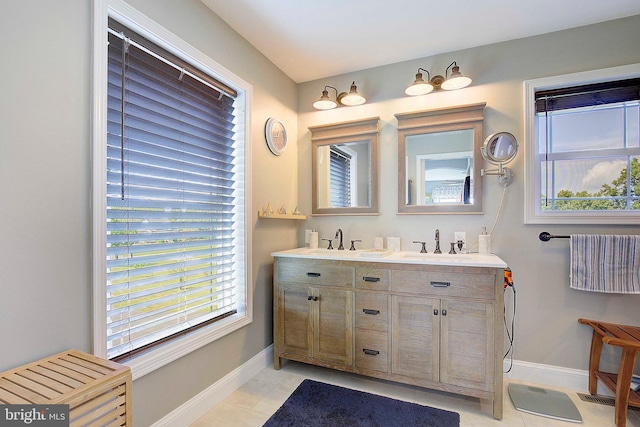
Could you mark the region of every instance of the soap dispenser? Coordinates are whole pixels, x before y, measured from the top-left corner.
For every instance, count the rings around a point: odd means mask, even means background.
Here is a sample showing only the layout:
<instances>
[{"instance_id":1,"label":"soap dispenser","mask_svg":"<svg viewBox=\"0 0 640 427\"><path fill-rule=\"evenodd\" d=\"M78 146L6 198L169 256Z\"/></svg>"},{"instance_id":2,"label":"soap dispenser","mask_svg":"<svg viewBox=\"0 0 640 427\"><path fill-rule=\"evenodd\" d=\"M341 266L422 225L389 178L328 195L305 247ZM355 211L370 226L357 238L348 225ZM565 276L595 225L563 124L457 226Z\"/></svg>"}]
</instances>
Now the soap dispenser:
<instances>
[{"instance_id":1,"label":"soap dispenser","mask_svg":"<svg viewBox=\"0 0 640 427\"><path fill-rule=\"evenodd\" d=\"M486 229L486 227L482 227L482 232L479 236L479 254L482 255L490 255L491 253L491 235L487 234Z\"/></svg>"}]
</instances>

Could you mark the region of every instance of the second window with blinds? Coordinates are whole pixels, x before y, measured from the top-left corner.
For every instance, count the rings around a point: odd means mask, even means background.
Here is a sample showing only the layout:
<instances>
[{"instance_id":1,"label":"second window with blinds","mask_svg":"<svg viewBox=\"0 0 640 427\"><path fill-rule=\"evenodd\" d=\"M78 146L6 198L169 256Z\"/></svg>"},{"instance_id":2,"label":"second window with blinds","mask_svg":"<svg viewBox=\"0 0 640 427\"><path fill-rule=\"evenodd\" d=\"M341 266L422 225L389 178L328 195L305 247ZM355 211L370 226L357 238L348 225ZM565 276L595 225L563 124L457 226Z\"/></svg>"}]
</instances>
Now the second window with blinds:
<instances>
[{"instance_id":1,"label":"second window with blinds","mask_svg":"<svg viewBox=\"0 0 640 427\"><path fill-rule=\"evenodd\" d=\"M525 82L527 105L527 164L529 172L527 176L526 223L614 223L637 222L640 217L640 66L605 70L572 76L562 76Z\"/></svg>"}]
</instances>

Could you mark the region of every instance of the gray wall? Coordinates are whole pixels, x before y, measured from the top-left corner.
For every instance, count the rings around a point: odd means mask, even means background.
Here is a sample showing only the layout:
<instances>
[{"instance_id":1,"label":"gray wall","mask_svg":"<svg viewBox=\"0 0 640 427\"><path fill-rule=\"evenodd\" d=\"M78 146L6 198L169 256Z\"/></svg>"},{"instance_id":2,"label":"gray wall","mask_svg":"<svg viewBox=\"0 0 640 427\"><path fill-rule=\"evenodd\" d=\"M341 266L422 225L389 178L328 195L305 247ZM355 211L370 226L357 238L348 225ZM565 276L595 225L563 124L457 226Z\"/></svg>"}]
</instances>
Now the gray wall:
<instances>
[{"instance_id":1,"label":"gray wall","mask_svg":"<svg viewBox=\"0 0 640 427\"><path fill-rule=\"evenodd\" d=\"M0 82L0 273L0 372L70 348L92 352L91 205L91 113L92 2L88 0L8 0L0 5ZM129 4L253 85L252 162L253 214L269 201L274 207L285 203L292 210L297 200L297 146L296 85L198 0L130 0ZM253 241L254 323L134 382L134 421L137 426L150 425L266 348L272 341L272 252L297 246L296 226L290 221L265 221L254 218L250 225ZM282 121L291 135L292 142L281 157L271 155L264 141L264 123L270 115Z\"/></svg>"},{"instance_id":2,"label":"gray wall","mask_svg":"<svg viewBox=\"0 0 640 427\"><path fill-rule=\"evenodd\" d=\"M367 217L312 217L299 231L298 241L302 242L303 228L316 228L322 238L332 237L337 227L343 228L347 239L363 239L361 247L373 247L373 236L401 236L403 250L419 250L412 240L427 240L430 253L434 248L434 230L438 227L445 248L451 242L455 231L465 231L470 245L477 245L479 232L484 225L490 230L498 212L502 191L495 176L484 177L483 215L397 215L397 122L393 114L486 101L484 136L500 131L512 132L518 139L521 146L516 160L508 166L515 171L515 181L507 188L503 207L493 235L493 251L505 260L512 269L517 289L517 308L515 334L515 360L583 370L587 369L591 329L577 323L577 318L584 317L629 324L639 324L640 296L604 295L571 290L568 286L569 264L569 240L553 240L544 244L537 237L542 230L557 234L585 233L640 234L639 226L523 225L524 159L525 148L523 110L523 80L636 63L640 63L640 15L630 18L394 64L304 83L299 86L299 177L301 209L310 210L310 133L307 127L373 116L381 117L380 215ZM413 80L418 67L427 68L432 74L443 74L446 67L455 59L463 72L475 79L469 88L453 92L441 91L418 97L404 96L404 90ZM323 85L332 85L340 91L347 89L353 80L368 103L354 108L344 107L326 111L316 111L311 106L321 93ZM617 366L617 352L607 349L602 359L605 366ZM513 298L507 292L506 303L511 307Z\"/></svg>"},{"instance_id":3,"label":"gray wall","mask_svg":"<svg viewBox=\"0 0 640 427\"><path fill-rule=\"evenodd\" d=\"M311 157L308 126L380 115L382 120L381 147L381 216L312 218L302 222L252 219L253 256L254 323L134 382L134 424L150 425L263 350L272 342L272 251L303 245L305 228L317 228L324 237L331 237L340 226L351 239L363 238L363 246L373 246L373 235L401 235L405 249L413 249L410 240L431 239L435 228L440 228L444 240L455 231L467 231L470 243L482 226L492 226L502 191L493 177L485 178L484 216L396 216L397 135L393 113L487 101L485 134L506 130L523 140L522 80L526 79L639 62L640 17L396 64L297 86L198 0L130 0L130 4L253 85L253 212L267 205L294 207L297 201L303 213L310 213ZM91 140L91 2L86 0L7 0L0 7L1 90L0 107L0 303L0 371L70 348L91 351ZM637 324L638 297L594 295L567 290L568 248L566 241L540 242L536 237L542 229L552 232L638 233L638 227L523 226L523 149L513 165L517 180L509 187L492 248L512 266L518 291L518 316L516 320L516 359L586 370L589 332L575 321L580 316ZM472 86L462 91L411 98L403 96L404 87L411 83L418 66L441 72L454 59L475 80ZM318 113L310 108L326 83L346 90L353 78L369 101L364 106ZM275 116L286 125L291 143L280 158L270 154L262 136L266 118Z\"/></svg>"}]
</instances>

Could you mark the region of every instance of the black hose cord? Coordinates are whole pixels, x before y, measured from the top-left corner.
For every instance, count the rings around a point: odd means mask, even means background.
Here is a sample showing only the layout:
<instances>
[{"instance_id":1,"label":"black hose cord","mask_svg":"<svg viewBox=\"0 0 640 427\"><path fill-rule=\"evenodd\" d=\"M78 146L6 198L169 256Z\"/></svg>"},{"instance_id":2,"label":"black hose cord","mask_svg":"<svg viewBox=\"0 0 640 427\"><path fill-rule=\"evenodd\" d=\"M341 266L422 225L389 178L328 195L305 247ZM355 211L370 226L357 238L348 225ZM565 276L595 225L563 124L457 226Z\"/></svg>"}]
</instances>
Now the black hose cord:
<instances>
[{"instance_id":1,"label":"black hose cord","mask_svg":"<svg viewBox=\"0 0 640 427\"><path fill-rule=\"evenodd\" d=\"M510 354L510 364L508 369L503 373L509 373L513 366L513 345L515 336L514 333L514 325L516 313L516 289L514 284L511 280L507 286L511 288L513 292L513 315L511 321L511 332L507 324L506 313L506 307L503 307L504 314L503 318L506 332L509 343L509 347L504 355L503 360Z\"/></svg>"}]
</instances>

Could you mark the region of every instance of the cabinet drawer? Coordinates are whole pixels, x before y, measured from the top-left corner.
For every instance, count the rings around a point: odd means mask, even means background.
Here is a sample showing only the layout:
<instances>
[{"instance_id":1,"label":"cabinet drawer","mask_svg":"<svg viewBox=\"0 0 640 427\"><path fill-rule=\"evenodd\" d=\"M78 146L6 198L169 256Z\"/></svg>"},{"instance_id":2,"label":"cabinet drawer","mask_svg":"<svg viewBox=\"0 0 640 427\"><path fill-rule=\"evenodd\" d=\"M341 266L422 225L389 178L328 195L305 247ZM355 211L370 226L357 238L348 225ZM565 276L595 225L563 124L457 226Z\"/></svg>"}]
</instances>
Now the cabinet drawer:
<instances>
[{"instance_id":1,"label":"cabinet drawer","mask_svg":"<svg viewBox=\"0 0 640 427\"><path fill-rule=\"evenodd\" d=\"M495 276L491 274L466 273L441 271L394 270L392 273L392 280L391 285L392 291L412 293L423 295L442 297L470 297L484 299L493 299L495 292Z\"/></svg>"},{"instance_id":2,"label":"cabinet drawer","mask_svg":"<svg viewBox=\"0 0 640 427\"><path fill-rule=\"evenodd\" d=\"M357 328L361 328L382 331L388 331L389 317L389 297L387 294L373 293L357 292L355 303L356 310L355 323Z\"/></svg>"},{"instance_id":3,"label":"cabinet drawer","mask_svg":"<svg viewBox=\"0 0 640 427\"><path fill-rule=\"evenodd\" d=\"M355 278L356 288L372 290L383 290L388 291L390 288L390 279L391 277L390 270L386 269L382 269L360 267L356 268Z\"/></svg>"},{"instance_id":4,"label":"cabinet drawer","mask_svg":"<svg viewBox=\"0 0 640 427\"><path fill-rule=\"evenodd\" d=\"M355 268L351 267L328 265L324 265L304 262L302 263L280 263L278 266L278 280L282 282L293 282L301 284L349 287L353 286Z\"/></svg>"},{"instance_id":5,"label":"cabinet drawer","mask_svg":"<svg viewBox=\"0 0 640 427\"><path fill-rule=\"evenodd\" d=\"M355 338L356 344L356 352L355 359L357 368L368 369L384 372L388 372L388 334L385 332L365 330L356 329L356 334Z\"/></svg>"}]
</instances>

